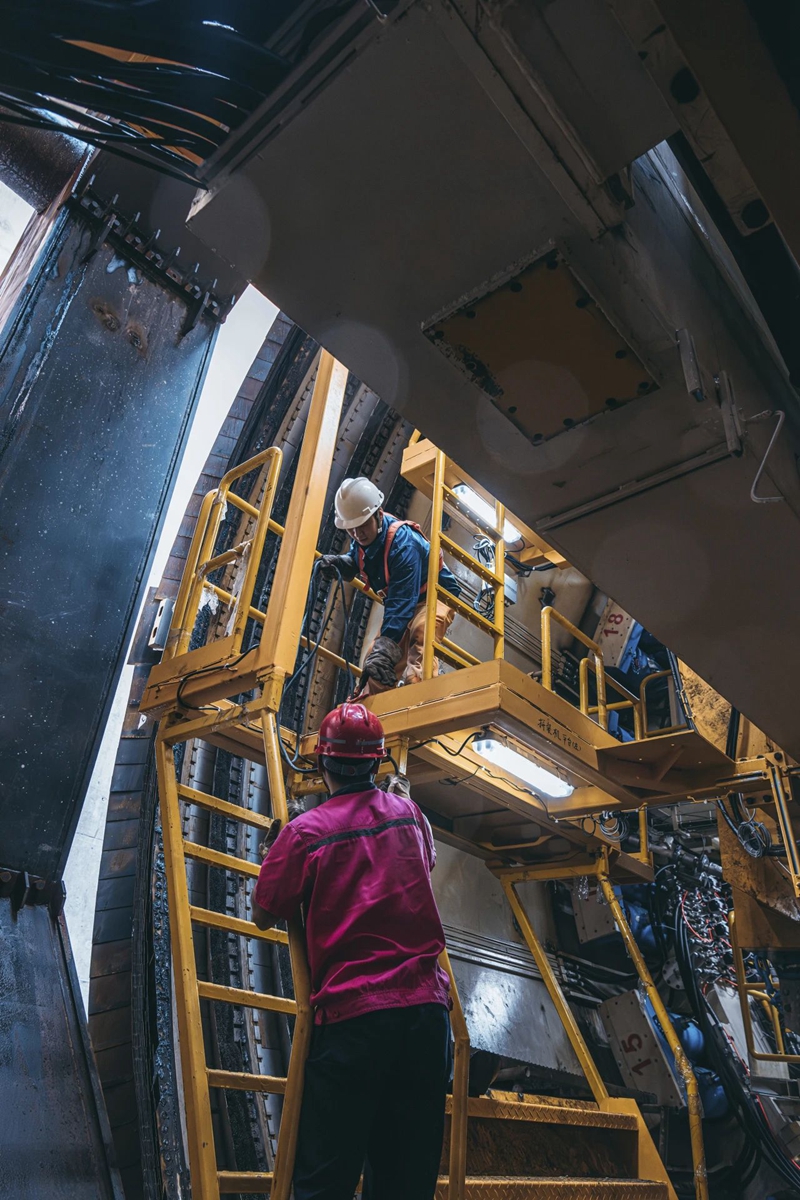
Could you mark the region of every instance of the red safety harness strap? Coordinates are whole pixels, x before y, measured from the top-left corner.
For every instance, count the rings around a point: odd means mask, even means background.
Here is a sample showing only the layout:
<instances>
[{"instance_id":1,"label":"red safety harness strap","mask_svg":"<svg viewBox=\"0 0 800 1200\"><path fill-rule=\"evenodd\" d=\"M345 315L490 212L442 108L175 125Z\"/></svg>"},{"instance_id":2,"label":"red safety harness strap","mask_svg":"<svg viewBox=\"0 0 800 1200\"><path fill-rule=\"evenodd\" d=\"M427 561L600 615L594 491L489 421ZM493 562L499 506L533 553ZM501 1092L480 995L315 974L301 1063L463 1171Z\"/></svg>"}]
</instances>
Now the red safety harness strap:
<instances>
[{"instance_id":1,"label":"red safety harness strap","mask_svg":"<svg viewBox=\"0 0 800 1200\"><path fill-rule=\"evenodd\" d=\"M389 556L396 532L399 527L405 525L412 528L428 541L418 523L413 521L400 519L392 517L390 525L386 533L384 551L384 569L385 587L378 593L383 600L386 596L389 584L390 575L389 566ZM366 586L370 586L365 570L365 551L359 544L357 552L358 558L358 573L360 578ZM440 549L439 558L439 572L444 568L444 557ZM427 579L420 588L420 596L427 591Z\"/></svg>"}]
</instances>

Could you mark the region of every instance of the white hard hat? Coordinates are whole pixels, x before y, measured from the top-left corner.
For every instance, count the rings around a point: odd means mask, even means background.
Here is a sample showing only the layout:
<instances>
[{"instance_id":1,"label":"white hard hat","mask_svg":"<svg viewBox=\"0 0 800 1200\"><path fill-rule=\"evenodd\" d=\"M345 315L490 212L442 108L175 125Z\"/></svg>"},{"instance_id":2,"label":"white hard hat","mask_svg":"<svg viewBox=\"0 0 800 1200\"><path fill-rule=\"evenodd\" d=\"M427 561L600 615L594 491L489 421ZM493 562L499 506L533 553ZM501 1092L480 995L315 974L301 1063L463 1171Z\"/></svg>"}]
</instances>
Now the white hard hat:
<instances>
[{"instance_id":1,"label":"white hard hat","mask_svg":"<svg viewBox=\"0 0 800 1200\"><path fill-rule=\"evenodd\" d=\"M362 524L380 508L384 500L384 494L370 479L363 477L345 479L337 491L334 502L335 512L335 524L337 528L350 530L356 528Z\"/></svg>"}]
</instances>

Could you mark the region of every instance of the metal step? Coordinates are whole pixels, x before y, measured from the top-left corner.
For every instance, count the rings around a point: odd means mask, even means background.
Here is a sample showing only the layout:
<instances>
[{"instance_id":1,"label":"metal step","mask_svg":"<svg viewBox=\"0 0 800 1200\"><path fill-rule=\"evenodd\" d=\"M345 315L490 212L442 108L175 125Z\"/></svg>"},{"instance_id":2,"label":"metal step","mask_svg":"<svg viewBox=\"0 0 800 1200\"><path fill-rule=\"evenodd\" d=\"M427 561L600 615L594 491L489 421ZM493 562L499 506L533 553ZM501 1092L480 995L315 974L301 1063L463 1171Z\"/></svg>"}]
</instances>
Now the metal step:
<instances>
[{"instance_id":1,"label":"metal step","mask_svg":"<svg viewBox=\"0 0 800 1200\"><path fill-rule=\"evenodd\" d=\"M596 1105L559 1103L550 1098L533 1096L509 1101L494 1094L480 1097L471 1097L468 1102L468 1117L473 1118L480 1117L484 1118L534 1122L544 1124L623 1130L636 1133L638 1126L635 1116L623 1113L603 1112ZM453 1098L447 1097L447 1113L451 1112Z\"/></svg>"},{"instance_id":2,"label":"metal step","mask_svg":"<svg viewBox=\"0 0 800 1200\"><path fill-rule=\"evenodd\" d=\"M638 1180L511 1177L468 1177L466 1181L466 1200L557 1200L668 1200L669 1193L667 1183ZM449 1185L446 1178L439 1178L434 1200L449 1200Z\"/></svg>"}]
</instances>

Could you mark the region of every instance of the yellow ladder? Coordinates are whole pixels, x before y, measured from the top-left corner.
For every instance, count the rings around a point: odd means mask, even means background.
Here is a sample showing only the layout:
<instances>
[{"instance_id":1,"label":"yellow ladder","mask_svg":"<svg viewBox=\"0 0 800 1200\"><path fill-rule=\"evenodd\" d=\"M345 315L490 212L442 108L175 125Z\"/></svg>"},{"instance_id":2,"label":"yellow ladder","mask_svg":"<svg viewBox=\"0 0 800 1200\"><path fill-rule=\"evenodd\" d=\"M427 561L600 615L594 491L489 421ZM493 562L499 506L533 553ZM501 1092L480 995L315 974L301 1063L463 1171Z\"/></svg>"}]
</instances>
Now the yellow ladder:
<instances>
[{"instance_id":1,"label":"yellow ladder","mask_svg":"<svg viewBox=\"0 0 800 1200\"><path fill-rule=\"evenodd\" d=\"M486 500L494 506L494 520L491 524L472 511L446 481L448 460L443 451L436 449L434 460L430 544L426 598L426 613L423 658L423 678L428 679L434 675L434 659L439 657L458 669L478 664L480 660L445 636L440 642L436 637L437 602L443 602L462 617L492 638L495 660L504 658L505 558L503 531L506 509L497 499ZM493 600L491 620L439 585L440 554L444 550L471 571L492 589ZM442 522L446 506L452 516L471 529L477 528L493 545L493 563L492 568L480 561L442 531Z\"/></svg>"}]
</instances>

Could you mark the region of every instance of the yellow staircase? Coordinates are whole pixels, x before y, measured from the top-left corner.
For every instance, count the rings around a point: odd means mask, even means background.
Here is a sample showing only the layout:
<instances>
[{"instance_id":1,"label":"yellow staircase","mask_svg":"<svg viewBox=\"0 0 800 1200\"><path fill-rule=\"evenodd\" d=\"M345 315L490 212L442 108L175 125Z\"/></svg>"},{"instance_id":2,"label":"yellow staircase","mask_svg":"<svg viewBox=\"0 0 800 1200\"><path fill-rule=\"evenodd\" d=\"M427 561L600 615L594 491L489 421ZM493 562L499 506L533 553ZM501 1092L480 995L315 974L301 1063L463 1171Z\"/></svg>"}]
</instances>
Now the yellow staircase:
<instances>
[{"instance_id":1,"label":"yellow staircase","mask_svg":"<svg viewBox=\"0 0 800 1200\"><path fill-rule=\"evenodd\" d=\"M672 1194L670 1187L663 1179L652 1181L640 1178L640 1121L634 1113L602 1111L596 1104L529 1096L522 1098L513 1093L490 1092L485 1096L470 1098L467 1107L466 1175L463 1196L496 1200L618 1200L667 1200ZM435 1200L449 1200L455 1195L446 1176L441 1177ZM448 1121L443 1158L448 1156L450 1142ZM663 1176L663 1166L654 1160L653 1165ZM567 1166L571 1175L563 1175Z\"/></svg>"}]
</instances>

